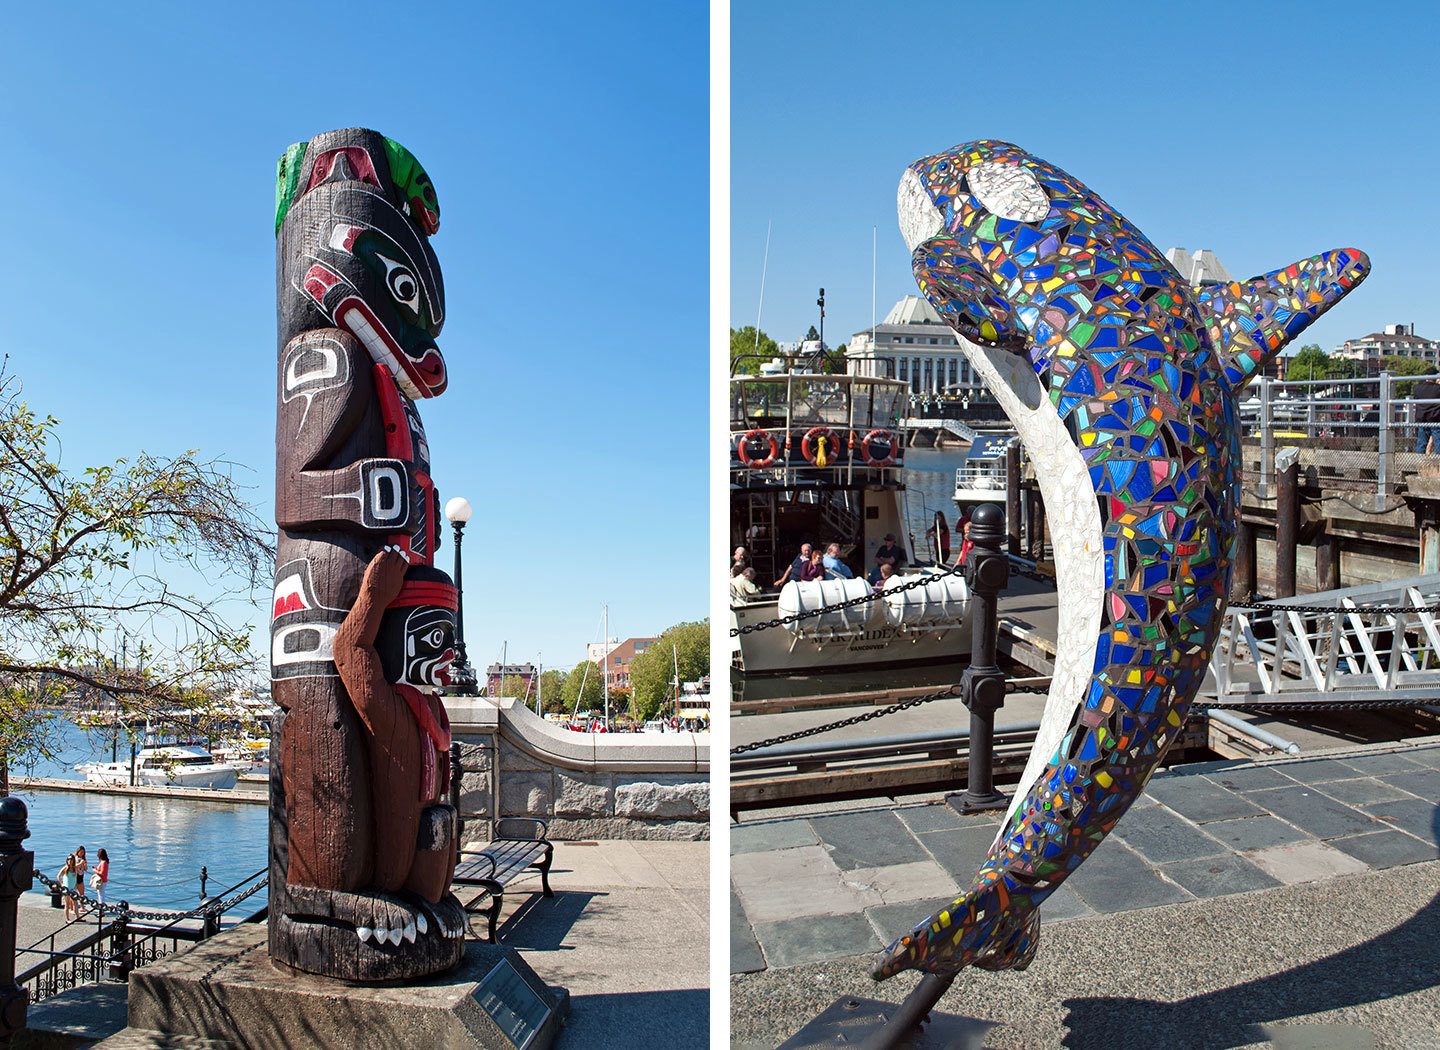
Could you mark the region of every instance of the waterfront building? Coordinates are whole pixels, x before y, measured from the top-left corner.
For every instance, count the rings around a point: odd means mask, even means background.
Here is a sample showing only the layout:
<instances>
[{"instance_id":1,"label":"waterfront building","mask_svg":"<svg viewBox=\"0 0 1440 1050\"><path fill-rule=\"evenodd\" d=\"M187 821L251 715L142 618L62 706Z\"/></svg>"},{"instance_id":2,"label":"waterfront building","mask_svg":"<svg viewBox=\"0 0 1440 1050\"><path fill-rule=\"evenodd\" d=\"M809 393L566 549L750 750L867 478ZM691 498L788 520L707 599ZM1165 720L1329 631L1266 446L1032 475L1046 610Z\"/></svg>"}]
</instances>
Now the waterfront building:
<instances>
[{"instance_id":1,"label":"waterfront building","mask_svg":"<svg viewBox=\"0 0 1440 1050\"><path fill-rule=\"evenodd\" d=\"M1418 336L1412 324L1387 324L1382 332L1373 332L1361 337L1347 340L1332 352L1332 356L1358 362L1364 374L1375 375L1381 370L1383 358L1394 356L1418 359L1432 366L1440 365L1440 341Z\"/></svg>"},{"instance_id":2,"label":"waterfront building","mask_svg":"<svg viewBox=\"0 0 1440 1050\"><path fill-rule=\"evenodd\" d=\"M617 643L610 643L608 651L608 665L607 682L609 690L628 689L630 684L630 666L636 657L656 641L657 637L633 637ZM606 653L604 647L592 643L587 649L587 655L598 649L598 653L589 659L598 664L604 660Z\"/></svg>"},{"instance_id":3,"label":"waterfront building","mask_svg":"<svg viewBox=\"0 0 1440 1050\"><path fill-rule=\"evenodd\" d=\"M928 302L919 296L906 295L894 305L881 323L854 334L846 346L848 372L852 375L899 379L910 386L912 408L924 410L944 402L968 402L978 399L984 385L972 372L953 332Z\"/></svg>"},{"instance_id":4,"label":"waterfront building","mask_svg":"<svg viewBox=\"0 0 1440 1050\"><path fill-rule=\"evenodd\" d=\"M502 679L508 688L513 687L513 682L524 681L524 691L529 691L533 686L537 673L536 665L528 663L492 663L486 670L486 693L491 696L500 695Z\"/></svg>"}]
</instances>

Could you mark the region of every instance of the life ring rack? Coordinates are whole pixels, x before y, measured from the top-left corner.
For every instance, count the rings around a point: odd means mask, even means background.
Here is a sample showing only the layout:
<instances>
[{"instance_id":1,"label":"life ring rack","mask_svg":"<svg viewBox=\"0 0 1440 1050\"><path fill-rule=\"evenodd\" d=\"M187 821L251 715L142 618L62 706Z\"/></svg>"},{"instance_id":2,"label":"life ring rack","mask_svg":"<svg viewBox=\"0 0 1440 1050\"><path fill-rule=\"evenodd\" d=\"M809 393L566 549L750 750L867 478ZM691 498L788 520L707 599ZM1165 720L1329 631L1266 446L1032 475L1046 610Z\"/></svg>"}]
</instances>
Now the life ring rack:
<instances>
[{"instance_id":1,"label":"life ring rack","mask_svg":"<svg viewBox=\"0 0 1440 1050\"><path fill-rule=\"evenodd\" d=\"M737 447L737 454L741 462L749 469L763 469L770 466L779 458L780 448L779 443L774 435L763 429L756 428L748 431L740 438ZM750 456L752 442L768 442L768 452L763 458Z\"/></svg>"}]
</instances>

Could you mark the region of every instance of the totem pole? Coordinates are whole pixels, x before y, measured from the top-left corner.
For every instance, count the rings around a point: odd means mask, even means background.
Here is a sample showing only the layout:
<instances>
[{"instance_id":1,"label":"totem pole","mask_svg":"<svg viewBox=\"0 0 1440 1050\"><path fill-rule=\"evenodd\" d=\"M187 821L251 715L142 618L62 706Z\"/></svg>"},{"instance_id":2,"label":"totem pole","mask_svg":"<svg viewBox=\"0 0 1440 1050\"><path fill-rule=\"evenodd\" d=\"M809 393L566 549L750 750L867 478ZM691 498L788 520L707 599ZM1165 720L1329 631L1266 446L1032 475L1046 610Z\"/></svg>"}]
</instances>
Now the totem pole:
<instances>
[{"instance_id":1,"label":"totem pole","mask_svg":"<svg viewBox=\"0 0 1440 1050\"><path fill-rule=\"evenodd\" d=\"M291 146L278 163L276 220L278 347L276 517L279 533L272 625L271 675L278 716L272 728L269 947L274 963L351 982L413 979L447 970L463 955L464 911L450 890L455 855L456 813L448 804L450 726L435 690L447 683L455 635L456 590L447 575L435 567L439 513L417 401L446 390L445 362L435 342L444 321L444 295L438 263L427 238L439 229L437 196L426 172L403 146L369 129L343 129Z\"/></svg>"}]
</instances>

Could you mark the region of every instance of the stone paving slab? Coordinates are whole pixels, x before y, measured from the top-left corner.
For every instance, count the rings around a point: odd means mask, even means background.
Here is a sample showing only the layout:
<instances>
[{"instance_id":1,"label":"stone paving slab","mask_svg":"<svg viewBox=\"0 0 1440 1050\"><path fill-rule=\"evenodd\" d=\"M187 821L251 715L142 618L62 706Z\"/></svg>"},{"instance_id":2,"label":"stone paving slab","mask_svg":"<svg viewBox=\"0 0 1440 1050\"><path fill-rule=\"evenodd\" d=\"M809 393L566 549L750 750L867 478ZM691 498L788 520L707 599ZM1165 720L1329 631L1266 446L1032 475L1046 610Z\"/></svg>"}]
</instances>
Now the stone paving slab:
<instances>
[{"instance_id":1,"label":"stone paving slab","mask_svg":"<svg viewBox=\"0 0 1440 1050\"><path fill-rule=\"evenodd\" d=\"M1044 924L1096 921L1101 917L1215 900L1435 860L1440 854L1440 742L1381 751L1341 751L1319 756L1256 762L1215 762L1163 771L1091 857L1041 906ZM1000 813L961 816L939 802L890 805L873 801L732 827L734 972L800 966L837 956L836 938L848 931L864 931L865 948L850 947L849 955L868 953L901 934L965 890L987 854L998 828Z\"/></svg>"}]
</instances>

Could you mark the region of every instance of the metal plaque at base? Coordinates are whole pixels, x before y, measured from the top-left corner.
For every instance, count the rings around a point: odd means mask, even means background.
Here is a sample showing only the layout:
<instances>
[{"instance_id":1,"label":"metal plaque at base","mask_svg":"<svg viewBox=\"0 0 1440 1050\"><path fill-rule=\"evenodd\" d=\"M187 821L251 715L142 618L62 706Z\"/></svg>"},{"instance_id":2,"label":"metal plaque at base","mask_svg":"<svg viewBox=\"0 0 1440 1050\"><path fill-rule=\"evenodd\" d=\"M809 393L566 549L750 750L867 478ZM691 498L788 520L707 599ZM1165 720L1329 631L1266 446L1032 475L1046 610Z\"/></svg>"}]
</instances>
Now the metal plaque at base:
<instances>
[{"instance_id":1,"label":"metal plaque at base","mask_svg":"<svg viewBox=\"0 0 1440 1050\"><path fill-rule=\"evenodd\" d=\"M470 994L502 1035L509 1040L515 1050L540 1050L551 1045L568 1012L568 995L562 992L558 995L538 981L528 967L522 972L516 968L510 957L501 957Z\"/></svg>"},{"instance_id":2,"label":"metal plaque at base","mask_svg":"<svg viewBox=\"0 0 1440 1050\"><path fill-rule=\"evenodd\" d=\"M900 1004L852 997L837 1000L780 1046L777 1050L817 1050L821 1048L859 1048L870 1042L900 1008ZM890 1045L900 1050L981 1050L985 1045L984 1036L996 1023L933 1011L921 1025L913 1027Z\"/></svg>"}]
</instances>

